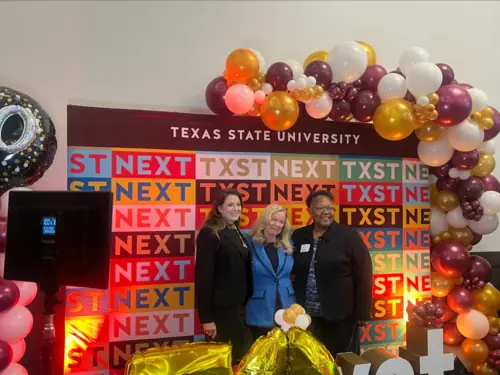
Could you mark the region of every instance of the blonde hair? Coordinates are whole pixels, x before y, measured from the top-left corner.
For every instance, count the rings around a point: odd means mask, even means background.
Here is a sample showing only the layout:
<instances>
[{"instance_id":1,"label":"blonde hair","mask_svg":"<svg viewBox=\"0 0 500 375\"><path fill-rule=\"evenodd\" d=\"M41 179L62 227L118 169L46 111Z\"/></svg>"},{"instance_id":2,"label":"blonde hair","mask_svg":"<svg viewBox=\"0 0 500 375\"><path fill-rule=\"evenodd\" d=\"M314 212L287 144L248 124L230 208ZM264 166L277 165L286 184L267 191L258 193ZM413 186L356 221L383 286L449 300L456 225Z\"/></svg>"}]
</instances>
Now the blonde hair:
<instances>
[{"instance_id":1,"label":"blonde hair","mask_svg":"<svg viewBox=\"0 0 500 375\"><path fill-rule=\"evenodd\" d=\"M289 223L287 212L285 208L278 204L270 204L262 211L252 229L250 233L251 233L252 239L255 243L262 244L266 242L266 239L264 231L271 221L271 216L278 212L285 212L285 222L283 228L281 232L276 238L274 245L278 248L283 248L286 253L293 253L293 248L290 242L290 237L291 227Z\"/></svg>"}]
</instances>

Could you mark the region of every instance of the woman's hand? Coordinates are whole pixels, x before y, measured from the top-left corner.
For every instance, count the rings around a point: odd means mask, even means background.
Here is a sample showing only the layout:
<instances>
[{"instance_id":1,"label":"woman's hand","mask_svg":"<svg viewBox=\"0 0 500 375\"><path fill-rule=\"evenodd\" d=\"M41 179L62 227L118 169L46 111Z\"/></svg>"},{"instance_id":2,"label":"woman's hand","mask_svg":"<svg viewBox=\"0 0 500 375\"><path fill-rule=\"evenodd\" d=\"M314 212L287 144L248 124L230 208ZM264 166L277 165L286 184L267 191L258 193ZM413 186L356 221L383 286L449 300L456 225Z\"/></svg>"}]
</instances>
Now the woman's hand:
<instances>
[{"instance_id":1,"label":"woman's hand","mask_svg":"<svg viewBox=\"0 0 500 375\"><path fill-rule=\"evenodd\" d=\"M210 322L212 323L207 323L203 324L203 328L206 335L213 339L217 335L216 326L214 322Z\"/></svg>"}]
</instances>

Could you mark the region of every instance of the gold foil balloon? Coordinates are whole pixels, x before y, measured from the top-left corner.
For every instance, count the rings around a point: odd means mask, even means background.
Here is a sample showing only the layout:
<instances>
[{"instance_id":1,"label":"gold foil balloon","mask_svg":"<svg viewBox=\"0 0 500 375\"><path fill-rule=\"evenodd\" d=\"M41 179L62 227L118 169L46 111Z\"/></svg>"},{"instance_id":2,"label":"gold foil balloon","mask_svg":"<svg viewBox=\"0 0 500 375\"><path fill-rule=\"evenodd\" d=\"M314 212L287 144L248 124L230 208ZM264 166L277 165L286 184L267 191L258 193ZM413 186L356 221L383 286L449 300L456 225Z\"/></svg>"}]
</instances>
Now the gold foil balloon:
<instances>
[{"instance_id":1,"label":"gold foil balloon","mask_svg":"<svg viewBox=\"0 0 500 375\"><path fill-rule=\"evenodd\" d=\"M299 114L299 108L297 100L292 97L289 93L281 91L275 91L267 95L261 106L261 118L266 126L272 130L281 131L291 128L297 121Z\"/></svg>"},{"instance_id":2,"label":"gold foil balloon","mask_svg":"<svg viewBox=\"0 0 500 375\"><path fill-rule=\"evenodd\" d=\"M473 309L477 310L481 312L486 315L494 316L500 308L500 293L495 287L490 284L486 284L482 289L476 290L472 292L474 299Z\"/></svg>"},{"instance_id":3,"label":"gold foil balloon","mask_svg":"<svg viewBox=\"0 0 500 375\"><path fill-rule=\"evenodd\" d=\"M455 240L461 243L465 246L470 245L473 239L473 234L471 230L467 227L463 228L451 228L451 226L448 230L448 234L449 232L451 236L450 240L451 239Z\"/></svg>"},{"instance_id":4,"label":"gold foil balloon","mask_svg":"<svg viewBox=\"0 0 500 375\"><path fill-rule=\"evenodd\" d=\"M251 79L251 78L258 77L259 71L259 61L255 53L248 49L241 48L235 50L230 53L226 60L226 79L238 83L245 83Z\"/></svg>"},{"instance_id":5,"label":"gold foil balloon","mask_svg":"<svg viewBox=\"0 0 500 375\"><path fill-rule=\"evenodd\" d=\"M337 371L334 359L323 344L316 340L312 334L297 327L293 327L287 332L288 342L289 368L288 375L301 375L305 374L312 375L336 375Z\"/></svg>"},{"instance_id":6,"label":"gold foil balloon","mask_svg":"<svg viewBox=\"0 0 500 375\"><path fill-rule=\"evenodd\" d=\"M368 58L368 66L370 66L375 65L377 60L376 57L376 53L374 49L371 45L366 42L362 41L356 41L356 43L360 44L363 48L367 54Z\"/></svg>"},{"instance_id":7,"label":"gold foil balloon","mask_svg":"<svg viewBox=\"0 0 500 375\"><path fill-rule=\"evenodd\" d=\"M411 135L416 126L411 103L402 99L393 99L381 104L376 110L373 119L374 128L379 135L385 139L395 141L404 139Z\"/></svg>"},{"instance_id":8,"label":"gold foil balloon","mask_svg":"<svg viewBox=\"0 0 500 375\"><path fill-rule=\"evenodd\" d=\"M489 175L494 170L496 163L494 157L490 154L486 152L480 152L479 155L479 161L475 167L471 169L471 174L474 176L481 177L485 177Z\"/></svg>"},{"instance_id":9,"label":"gold foil balloon","mask_svg":"<svg viewBox=\"0 0 500 375\"><path fill-rule=\"evenodd\" d=\"M231 353L232 349L231 345L219 343L190 343L179 346L176 345L150 349L140 352L136 352L129 360L126 365L125 371L125 375L166 375L189 374L195 375L210 374L233 375Z\"/></svg>"},{"instance_id":10,"label":"gold foil balloon","mask_svg":"<svg viewBox=\"0 0 500 375\"><path fill-rule=\"evenodd\" d=\"M438 297L446 297L455 286L453 279L448 278L442 275L437 272L433 272L431 276L431 291L433 296Z\"/></svg>"},{"instance_id":11,"label":"gold foil balloon","mask_svg":"<svg viewBox=\"0 0 500 375\"><path fill-rule=\"evenodd\" d=\"M303 66L304 70L306 69L307 65L313 61L318 60L326 62L328 58L329 51L319 50L312 53L308 56L306 58L304 61Z\"/></svg>"},{"instance_id":12,"label":"gold foil balloon","mask_svg":"<svg viewBox=\"0 0 500 375\"><path fill-rule=\"evenodd\" d=\"M480 363L485 361L488 357L488 346L484 341L480 340L469 339L465 339L461 346L462 352L467 359L473 363Z\"/></svg>"},{"instance_id":13,"label":"gold foil balloon","mask_svg":"<svg viewBox=\"0 0 500 375\"><path fill-rule=\"evenodd\" d=\"M499 375L499 372L495 369L491 368L486 362L481 362L483 363L478 363L473 365L473 374L476 375Z\"/></svg>"},{"instance_id":14,"label":"gold foil balloon","mask_svg":"<svg viewBox=\"0 0 500 375\"><path fill-rule=\"evenodd\" d=\"M442 210L447 212L452 210L460 205L460 201L458 197L454 192L447 190L442 190L437 193L435 200L437 204L438 207Z\"/></svg>"},{"instance_id":15,"label":"gold foil balloon","mask_svg":"<svg viewBox=\"0 0 500 375\"><path fill-rule=\"evenodd\" d=\"M282 375L286 374L288 359L287 338L284 332L279 328L275 328L266 335L258 338L249 351L238 366L235 372L236 375L252 375L271 374Z\"/></svg>"},{"instance_id":16,"label":"gold foil balloon","mask_svg":"<svg viewBox=\"0 0 500 375\"><path fill-rule=\"evenodd\" d=\"M422 141L435 141L440 139L447 134L448 129L432 122L428 122L423 125L415 130L415 133L418 139Z\"/></svg>"}]
</instances>

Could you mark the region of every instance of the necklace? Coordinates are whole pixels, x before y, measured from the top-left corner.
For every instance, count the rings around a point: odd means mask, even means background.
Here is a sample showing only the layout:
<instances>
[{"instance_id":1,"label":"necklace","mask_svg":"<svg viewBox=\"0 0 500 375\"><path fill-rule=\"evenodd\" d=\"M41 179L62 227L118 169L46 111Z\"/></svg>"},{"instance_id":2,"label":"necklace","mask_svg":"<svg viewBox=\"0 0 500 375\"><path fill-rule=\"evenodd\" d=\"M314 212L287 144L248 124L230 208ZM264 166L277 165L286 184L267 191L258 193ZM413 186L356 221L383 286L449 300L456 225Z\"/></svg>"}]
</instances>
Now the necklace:
<instances>
[{"instance_id":1,"label":"necklace","mask_svg":"<svg viewBox=\"0 0 500 375\"><path fill-rule=\"evenodd\" d=\"M233 224L228 224L226 227L232 230L236 231L244 248L248 248L248 247L245 240L243 238L240 232L237 227Z\"/></svg>"}]
</instances>

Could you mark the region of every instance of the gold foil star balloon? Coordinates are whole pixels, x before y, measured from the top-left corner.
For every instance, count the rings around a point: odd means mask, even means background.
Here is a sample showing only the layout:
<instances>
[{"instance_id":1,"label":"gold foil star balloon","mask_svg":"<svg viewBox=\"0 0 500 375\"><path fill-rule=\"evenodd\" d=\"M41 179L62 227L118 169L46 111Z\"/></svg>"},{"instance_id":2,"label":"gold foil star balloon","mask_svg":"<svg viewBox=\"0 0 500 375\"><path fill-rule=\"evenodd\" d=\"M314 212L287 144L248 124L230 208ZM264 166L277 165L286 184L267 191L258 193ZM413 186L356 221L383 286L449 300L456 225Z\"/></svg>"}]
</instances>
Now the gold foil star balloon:
<instances>
[{"instance_id":1,"label":"gold foil star balloon","mask_svg":"<svg viewBox=\"0 0 500 375\"><path fill-rule=\"evenodd\" d=\"M236 369L236 375L283 375L287 374L287 338L284 332L279 328L275 328L266 335L258 338Z\"/></svg>"}]
</instances>

